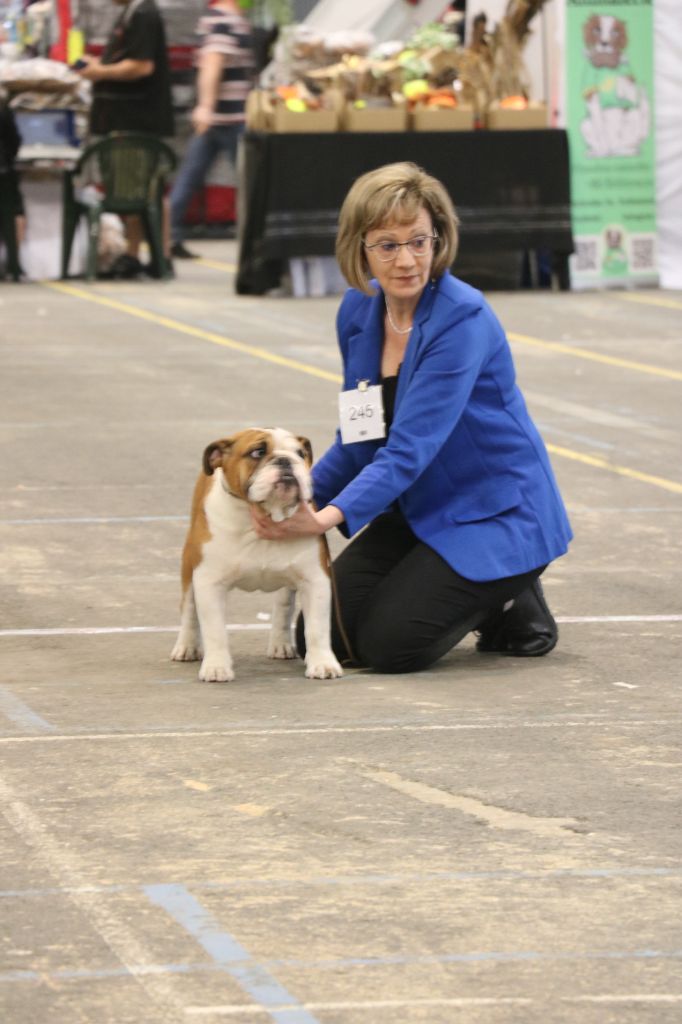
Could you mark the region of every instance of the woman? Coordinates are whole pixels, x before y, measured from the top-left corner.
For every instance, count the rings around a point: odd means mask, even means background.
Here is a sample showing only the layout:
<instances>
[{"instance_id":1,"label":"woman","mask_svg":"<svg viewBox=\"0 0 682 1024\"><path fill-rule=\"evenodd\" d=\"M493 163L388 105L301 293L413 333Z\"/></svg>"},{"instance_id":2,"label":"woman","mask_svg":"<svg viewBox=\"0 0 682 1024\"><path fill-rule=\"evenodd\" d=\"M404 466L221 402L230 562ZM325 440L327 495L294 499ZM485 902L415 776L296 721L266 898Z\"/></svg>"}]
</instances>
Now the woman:
<instances>
[{"instance_id":1,"label":"woman","mask_svg":"<svg viewBox=\"0 0 682 1024\"><path fill-rule=\"evenodd\" d=\"M332 638L337 657L383 672L413 672L434 663L472 630L479 630L478 650L516 656L542 656L554 648L558 632L538 579L550 561L566 552L571 530L543 442L531 420L516 382L511 353L503 330L483 296L448 273L457 248L457 217L444 186L412 163L397 163L369 172L355 181L341 209L336 256L350 286L336 320L344 373L340 433L313 469L316 510L305 504L286 523L276 524L254 511L254 525L260 536L271 539L303 534L321 534L335 526L354 538L334 563L341 615L352 657L335 623ZM381 385L386 437L372 437L380 412L372 386ZM369 439L361 439L369 424Z\"/></svg>"}]
</instances>

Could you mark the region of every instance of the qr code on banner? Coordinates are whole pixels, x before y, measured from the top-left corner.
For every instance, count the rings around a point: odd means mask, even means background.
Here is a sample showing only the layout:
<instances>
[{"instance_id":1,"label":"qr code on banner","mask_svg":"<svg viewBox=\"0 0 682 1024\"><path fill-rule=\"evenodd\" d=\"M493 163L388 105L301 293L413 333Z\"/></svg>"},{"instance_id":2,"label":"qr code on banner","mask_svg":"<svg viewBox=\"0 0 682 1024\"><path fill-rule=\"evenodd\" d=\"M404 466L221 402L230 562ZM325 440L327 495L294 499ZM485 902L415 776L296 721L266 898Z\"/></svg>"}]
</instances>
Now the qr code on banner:
<instances>
[{"instance_id":1,"label":"qr code on banner","mask_svg":"<svg viewBox=\"0 0 682 1024\"><path fill-rule=\"evenodd\" d=\"M651 235L630 235L630 264L633 271L653 270L656 264L655 236Z\"/></svg>"},{"instance_id":2,"label":"qr code on banner","mask_svg":"<svg viewBox=\"0 0 682 1024\"><path fill-rule=\"evenodd\" d=\"M598 239L594 238L585 237L575 239L576 252L575 253L575 269L580 272L597 272L599 255L598 246Z\"/></svg>"}]
</instances>

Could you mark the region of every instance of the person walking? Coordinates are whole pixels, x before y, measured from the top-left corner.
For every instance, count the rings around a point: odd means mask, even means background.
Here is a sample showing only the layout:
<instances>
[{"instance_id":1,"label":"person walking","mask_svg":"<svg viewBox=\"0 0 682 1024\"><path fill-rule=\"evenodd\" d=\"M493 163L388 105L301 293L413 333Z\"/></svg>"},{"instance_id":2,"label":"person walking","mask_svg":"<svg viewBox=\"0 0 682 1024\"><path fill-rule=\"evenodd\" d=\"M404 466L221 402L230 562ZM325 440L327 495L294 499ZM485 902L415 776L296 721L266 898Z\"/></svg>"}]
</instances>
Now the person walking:
<instances>
[{"instance_id":1,"label":"person walking","mask_svg":"<svg viewBox=\"0 0 682 1024\"><path fill-rule=\"evenodd\" d=\"M184 217L193 195L203 184L211 166L223 152L235 166L239 138L244 129L246 98L254 83L256 67L250 23L235 0L215 0L199 21L197 31L201 41L197 57L197 101L191 115L194 133L174 182L170 197L172 257L190 259L195 256L184 244Z\"/></svg>"},{"instance_id":2,"label":"person walking","mask_svg":"<svg viewBox=\"0 0 682 1024\"><path fill-rule=\"evenodd\" d=\"M549 563L566 552L572 532L547 453L516 382L512 355L503 329L483 295L449 273L458 247L457 216L444 185L411 162L383 166L355 180L340 211L336 251L340 266L351 287L342 300L336 321L343 368L340 422L335 441L313 468L314 504L302 503L290 519L277 525L256 507L251 511L255 531L266 540L320 534L336 526L351 540L334 563L340 615L346 640L336 620L331 628L337 658L385 673L418 671L434 663L473 630L478 632L478 652L527 657L547 655L557 643L558 631L538 579ZM304 650L301 621L296 632L299 654Z\"/></svg>"}]
</instances>

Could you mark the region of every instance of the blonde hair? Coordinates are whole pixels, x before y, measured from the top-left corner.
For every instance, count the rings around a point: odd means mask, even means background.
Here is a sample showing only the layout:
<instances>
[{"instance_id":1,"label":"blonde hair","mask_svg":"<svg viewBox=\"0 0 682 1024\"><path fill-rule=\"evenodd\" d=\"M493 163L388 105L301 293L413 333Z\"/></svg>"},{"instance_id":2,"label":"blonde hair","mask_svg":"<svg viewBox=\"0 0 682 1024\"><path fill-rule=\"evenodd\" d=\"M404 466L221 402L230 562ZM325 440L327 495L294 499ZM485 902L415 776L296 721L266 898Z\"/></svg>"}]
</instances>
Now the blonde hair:
<instances>
[{"instance_id":1,"label":"blonde hair","mask_svg":"<svg viewBox=\"0 0 682 1024\"><path fill-rule=\"evenodd\" d=\"M387 165L366 173L355 180L348 193L341 208L336 243L336 257L343 275L351 286L371 295L369 268L363 242L369 230L391 224L405 224L414 221L422 208L430 214L437 239L431 274L435 279L448 270L454 261L458 244L458 218L451 200L443 184L411 162L400 162Z\"/></svg>"}]
</instances>

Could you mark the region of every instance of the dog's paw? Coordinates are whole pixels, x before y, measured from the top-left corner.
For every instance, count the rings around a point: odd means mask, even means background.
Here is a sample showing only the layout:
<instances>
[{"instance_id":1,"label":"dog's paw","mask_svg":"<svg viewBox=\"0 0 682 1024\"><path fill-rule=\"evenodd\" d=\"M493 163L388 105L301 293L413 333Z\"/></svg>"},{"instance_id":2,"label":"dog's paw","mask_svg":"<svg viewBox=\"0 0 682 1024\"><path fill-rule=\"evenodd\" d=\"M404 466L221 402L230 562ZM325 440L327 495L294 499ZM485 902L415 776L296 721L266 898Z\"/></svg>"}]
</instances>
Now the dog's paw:
<instances>
[{"instance_id":1,"label":"dog's paw","mask_svg":"<svg viewBox=\"0 0 682 1024\"><path fill-rule=\"evenodd\" d=\"M199 680L207 682L220 682L231 681L235 678L231 660L220 657L204 657L199 673Z\"/></svg>"},{"instance_id":2,"label":"dog's paw","mask_svg":"<svg viewBox=\"0 0 682 1024\"><path fill-rule=\"evenodd\" d=\"M278 640L270 639L268 643L267 653L267 657L274 659L294 659L298 657L295 647L289 642L285 640Z\"/></svg>"},{"instance_id":3,"label":"dog's paw","mask_svg":"<svg viewBox=\"0 0 682 1024\"><path fill-rule=\"evenodd\" d=\"M331 651L322 655L307 659L306 664L305 676L308 678L325 679L340 678L343 674L343 670Z\"/></svg>"},{"instance_id":4,"label":"dog's paw","mask_svg":"<svg viewBox=\"0 0 682 1024\"><path fill-rule=\"evenodd\" d=\"M201 648L198 644L189 643L185 643L178 640L173 649L170 656L171 660L188 662L201 660L203 656L203 652Z\"/></svg>"}]
</instances>

